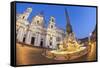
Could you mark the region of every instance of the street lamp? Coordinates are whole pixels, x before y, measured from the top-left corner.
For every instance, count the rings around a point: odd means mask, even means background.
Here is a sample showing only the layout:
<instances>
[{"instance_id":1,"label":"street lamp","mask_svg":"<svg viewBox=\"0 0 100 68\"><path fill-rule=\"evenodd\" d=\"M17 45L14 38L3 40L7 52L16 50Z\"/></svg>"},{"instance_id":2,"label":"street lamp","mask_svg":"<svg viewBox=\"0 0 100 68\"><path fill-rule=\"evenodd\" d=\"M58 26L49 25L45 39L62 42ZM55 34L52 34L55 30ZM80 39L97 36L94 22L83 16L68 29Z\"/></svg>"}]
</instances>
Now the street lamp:
<instances>
[{"instance_id":1,"label":"street lamp","mask_svg":"<svg viewBox=\"0 0 100 68\"><path fill-rule=\"evenodd\" d=\"M92 33L90 33L88 39L90 44L90 42Z\"/></svg>"}]
</instances>

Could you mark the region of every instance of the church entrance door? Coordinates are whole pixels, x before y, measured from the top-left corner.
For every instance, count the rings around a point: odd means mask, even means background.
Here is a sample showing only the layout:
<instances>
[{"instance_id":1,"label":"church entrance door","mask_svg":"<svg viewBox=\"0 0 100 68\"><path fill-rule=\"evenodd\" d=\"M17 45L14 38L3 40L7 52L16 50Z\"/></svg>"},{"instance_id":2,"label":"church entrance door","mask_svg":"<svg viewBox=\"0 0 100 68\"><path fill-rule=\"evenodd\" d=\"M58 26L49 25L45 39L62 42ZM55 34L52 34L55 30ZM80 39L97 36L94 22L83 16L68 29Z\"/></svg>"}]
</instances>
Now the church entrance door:
<instances>
[{"instance_id":1,"label":"church entrance door","mask_svg":"<svg viewBox=\"0 0 100 68\"><path fill-rule=\"evenodd\" d=\"M35 38L33 36L31 39L31 44L34 45Z\"/></svg>"},{"instance_id":2,"label":"church entrance door","mask_svg":"<svg viewBox=\"0 0 100 68\"><path fill-rule=\"evenodd\" d=\"M40 42L40 47L43 47L43 41Z\"/></svg>"},{"instance_id":3,"label":"church entrance door","mask_svg":"<svg viewBox=\"0 0 100 68\"><path fill-rule=\"evenodd\" d=\"M23 42L25 42L25 36L23 39Z\"/></svg>"}]
</instances>

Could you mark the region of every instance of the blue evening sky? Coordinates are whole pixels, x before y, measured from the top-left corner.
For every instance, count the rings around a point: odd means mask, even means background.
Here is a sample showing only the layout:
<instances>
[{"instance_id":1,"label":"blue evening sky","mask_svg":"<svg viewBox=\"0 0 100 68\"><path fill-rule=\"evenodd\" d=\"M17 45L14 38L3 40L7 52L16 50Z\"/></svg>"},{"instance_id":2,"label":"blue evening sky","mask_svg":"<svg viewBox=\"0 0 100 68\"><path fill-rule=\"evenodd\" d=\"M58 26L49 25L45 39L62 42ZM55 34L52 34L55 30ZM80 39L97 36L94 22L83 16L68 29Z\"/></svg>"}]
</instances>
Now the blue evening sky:
<instances>
[{"instance_id":1,"label":"blue evening sky","mask_svg":"<svg viewBox=\"0 0 100 68\"><path fill-rule=\"evenodd\" d=\"M56 26L65 30L66 28L66 24L67 22L65 12L65 8L68 12L69 18L70 18L70 22L72 26L73 32L75 33L76 37L80 39L83 38L88 37L90 33L94 30L96 23L96 8L94 7L84 7L80 6L82 7L78 6L69 6L53 5L39 4L23 3L17 3L16 6L16 12L19 14L23 13L26 9L30 7L32 8L32 12L29 17L28 20L31 22L33 16L37 15L38 13L42 12L45 18L45 25L47 26L49 22L50 18L50 16L54 16L55 18Z\"/></svg>"}]
</instances>

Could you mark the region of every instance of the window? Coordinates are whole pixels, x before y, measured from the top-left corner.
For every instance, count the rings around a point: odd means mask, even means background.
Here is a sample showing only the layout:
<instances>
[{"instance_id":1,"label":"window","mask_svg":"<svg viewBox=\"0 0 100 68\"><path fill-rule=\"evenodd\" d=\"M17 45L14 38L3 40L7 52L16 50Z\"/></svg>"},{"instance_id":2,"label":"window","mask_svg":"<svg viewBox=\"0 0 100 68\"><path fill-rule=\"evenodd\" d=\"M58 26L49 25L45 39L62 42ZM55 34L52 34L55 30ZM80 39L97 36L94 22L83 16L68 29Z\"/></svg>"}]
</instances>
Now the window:
<instances>
[{"instance_id":1,"label":"window","mask_svg":"<svg viewBox=\"0 0 100 68\"><path fill-rule=\"evenodd\" d=\"M39 24L39 20L37 20L37 24Z\"/></svg>"},{"instance_id":2,"label":"window","mask_svg":"<svg viewBox=\"0 0 100 68\"><path fill-rule=\"evenodd\" d=\"M26 16L23 16L23 20L25 17Z\"/></svg>"},{"instance_id":3,"label":"window","mask_svg":"<svg viewBox=\"0 0 100 68\"><path fill-rule=\"evenodd\" d=\"M54 19L51 19L52 22L54 22Z\"/></svg>"},{"instance_id":4,"label":"window","mask_svg":"<svg viewBox=\"0 0 100 68\"><path fill-rule=\"evenodd\" d=\"M50 42L50 47L52 44L52 42Z\"/></svg>"},{"instance_id":5,"label":"window","mask_svg":"<svg viewBox=\"0 0 100 68\"><path fill-rule=\"evenodd\" d=\"M51 28L53 28L53 25L51 25Z\"/></svg>"},{"instance_id":6,"label":"window","mask_svg":"<svg viewBox=\"0 0 100 68\"><path fill-rule=\"evenodd\" d=\"M60 37L57 37L56 40L59 41L60 41Z\"/></svg>"},{"instance_id":7,"label":"window","mask_svg":"<svg viewBox=\"0 0 100 68\"><path fill-rule=\"evenodd\" d=\"M52 37L50 37L50 40L52 40Z\"/></svg>"}]
</instances>

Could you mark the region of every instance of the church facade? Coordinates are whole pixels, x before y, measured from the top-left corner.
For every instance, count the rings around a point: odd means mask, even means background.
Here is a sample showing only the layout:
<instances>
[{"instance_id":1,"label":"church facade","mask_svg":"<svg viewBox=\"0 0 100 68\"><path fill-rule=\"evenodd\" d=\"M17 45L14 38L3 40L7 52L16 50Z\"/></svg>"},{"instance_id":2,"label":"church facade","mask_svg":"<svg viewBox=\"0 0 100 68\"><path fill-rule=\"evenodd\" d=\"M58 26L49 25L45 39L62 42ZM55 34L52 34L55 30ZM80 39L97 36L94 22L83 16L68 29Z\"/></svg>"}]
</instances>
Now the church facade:
<instances>
[{"instance_id":1,"label":"church facade","mask_svg":"<svg viewBox=\"0 0 100 68\"><path fill-rule=\"evenodd\" d=\"M28 21L28 18L32 11L32 8L27 8L25 12L21 14L17 15L16 20L16 38L17 42L20 42L34 46L44 47L47 48L56 49L60 42L61 41L63 40L66 34L64 31L64 30L61 29L56 26L55 19L53 16L51 16L49 22L47 23L49 23L47 27L45 27L45 23L46 23L43 15L40 13L34 16L33 17L31 22Z\"/></svg>"}]
</instances>

